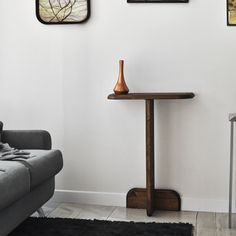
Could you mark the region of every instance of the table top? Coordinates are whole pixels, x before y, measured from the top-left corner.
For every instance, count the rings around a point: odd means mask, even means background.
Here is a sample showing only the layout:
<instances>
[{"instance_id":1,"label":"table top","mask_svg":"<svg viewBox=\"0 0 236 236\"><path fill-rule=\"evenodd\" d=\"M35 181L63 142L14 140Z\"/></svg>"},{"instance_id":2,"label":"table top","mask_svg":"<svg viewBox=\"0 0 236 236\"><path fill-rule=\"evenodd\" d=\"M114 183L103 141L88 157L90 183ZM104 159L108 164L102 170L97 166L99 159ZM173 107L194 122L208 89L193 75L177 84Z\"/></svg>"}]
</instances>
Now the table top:
<instances>
[{"instance_id":1,"label":"table top","mask_svg":"<svg viewBox=\"0 0 236 236\"><path fill-rule=\"evenodd\" d=\"M194 98L195 94L191 92L162 92L158 93L131 93L119 95L114 94L110 94L108 97L108 99L125 100L151 100L158 99L156 100L179 99L189 99Z\"/></svg>"}]
</instances>

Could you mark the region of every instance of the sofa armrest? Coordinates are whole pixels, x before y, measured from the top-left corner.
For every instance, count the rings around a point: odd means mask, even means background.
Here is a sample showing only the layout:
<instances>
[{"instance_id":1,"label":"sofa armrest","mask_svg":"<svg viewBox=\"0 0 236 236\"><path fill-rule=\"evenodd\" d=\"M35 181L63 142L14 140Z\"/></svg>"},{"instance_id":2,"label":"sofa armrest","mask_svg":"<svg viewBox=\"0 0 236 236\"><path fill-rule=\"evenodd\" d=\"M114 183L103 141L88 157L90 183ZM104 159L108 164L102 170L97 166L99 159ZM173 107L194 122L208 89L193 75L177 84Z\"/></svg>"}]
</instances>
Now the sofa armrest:
<instances>
[{"instance_id":1,"label":"sofa armrest","mask_svg":"<svg viewBox=\"0 0 236 236\"><path fill-rule=\"evenodd\" d=\"M3 130L2 135L2 142L7 143L11 146L18 149L37 149L50 150L51 148L51 138L50 134L46 131L42 130Z\"/></svg>"}]
</instances>

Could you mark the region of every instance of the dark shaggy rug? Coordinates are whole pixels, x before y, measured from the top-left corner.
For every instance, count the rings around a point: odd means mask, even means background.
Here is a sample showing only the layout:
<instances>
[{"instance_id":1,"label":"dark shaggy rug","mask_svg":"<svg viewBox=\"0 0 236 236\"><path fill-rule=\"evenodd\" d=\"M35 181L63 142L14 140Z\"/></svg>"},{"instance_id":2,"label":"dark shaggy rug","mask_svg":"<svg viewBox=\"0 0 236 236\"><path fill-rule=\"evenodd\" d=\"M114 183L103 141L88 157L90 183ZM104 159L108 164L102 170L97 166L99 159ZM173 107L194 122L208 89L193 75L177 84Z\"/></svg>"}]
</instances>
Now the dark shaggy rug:
<instances>
[{"instance_id":1,"label":"dark shaggy rug","mask_svg":"<svg viewBox=\"0 0 236 236\"><path fill-rule=\"evenodd\" d=\"M7 236L192 236L193 230L193 226L189 224L179 223L180 224L162 223L145 223L123 222L117 222L94 220L69 219L55 218L29 218L11 233Z\"/></svg>"}]
</instances>

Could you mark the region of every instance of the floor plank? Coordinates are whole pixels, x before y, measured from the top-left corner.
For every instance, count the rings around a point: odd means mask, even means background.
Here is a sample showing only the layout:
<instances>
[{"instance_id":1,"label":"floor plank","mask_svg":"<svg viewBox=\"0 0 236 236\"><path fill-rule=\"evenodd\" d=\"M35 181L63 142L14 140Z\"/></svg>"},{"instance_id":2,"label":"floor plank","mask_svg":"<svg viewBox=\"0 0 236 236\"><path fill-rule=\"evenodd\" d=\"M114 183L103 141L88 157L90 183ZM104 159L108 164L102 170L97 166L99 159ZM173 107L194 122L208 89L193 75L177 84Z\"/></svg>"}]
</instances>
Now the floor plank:
<instances>
[{"instance_id":1,"label":"floor plank","mask_svg":"<svg viewBox=\"0 0 236 236\"><path fill-rule=\"evenodd\" d=\"M221 229L217 230L217 236L235 236L236 234L236 229L235 228L233 229Z\"/></svg>"},{"instance_id":2,"label":"floor plank","mask_svg":"<svg viewBox=\"0 0 236 236\"><path fill-rule=\"evenodd\" d=\"M51 203L49 204L45 204L42 208L44 212L45 216L47 216L53 211L61 204L57 203ZM32 215L30 216L34 217L39 217L38 213L36 212Z\"/></svg>"},{"instance_id":3,"label":"floor plank","mask_svg":"<svg viewBox=\"0 0 236 236\"><path fill-rule=\"evenodd\" d=\"M87 205L68 203L63 203L58 206L54 211L49 214L49 217L71 218L86 219L95 219L106 220L112 213L114 211L115 207L109 206L105 206Z\"/></svg>"},{"instance_id":4,"label":"floor plank","mask_svg":"<svg viewBox=\"0 0 236 236\"><path fill-rule=\"evenodd\" d=\"M159 211L154 212L153 216L149 217L146 214L146 210L144 209L131 209L123 207L117 207L113 212L108 219L109 220L118 220L122 221L123 220L127 221L144 222L163 222L180 223L178 222L189 223L195 225L196 225L196 212L183 212L185 211L179 212Z\"/></svg>"},{"instance_id":5,"label":"floor plank","mask_svg":"<svg viewBox=\"0 0 236 236\"><path fill-rule=\"evenodd\" d=\"M197 217L197 228L200 229L216 229L216 215L215 213L203 212L198 212Z\"/></svg>"},{"instance_id":6,"label":"floor plank","mask_svg":"<svg viewBox=\"0 0 236 236\"><path fill-rule=\"evenodd\" d=\"M196 231L195 235L200 236L217 236L217 232L216 229L202 228L197 228Z\"/></svg>"},{"instance_id":7,"label":"floor plank","mask_svg":"<svg viewBox=\"0 0 236 236\"><path fill-rule=\"evenodd\" d=\"M108 218L112 213L115 209L115 207L109 206L100 206L92 205L94 206L88 205L83 205L82 208L82 210L78 216L78 218L83 219L92 219L107 220Z\"/></svg>"},{"instance_id":8,"label":"floor plank","mask_svg":"<svg viewBox=\"0 0 236 236\"><path fill-rule=\"evenodd\" d=\"M53 211L48 215L48 217L55 218L57 217L62 218L78 218L78 216L82 210L82 209L81 205L68 203L62 203Z\"/></svg>"},{"instance_id":9,"label":"floor plank","mask_svg":"<svg viewBox=\"0 0 236 236\"><path fill-rule=\"evenodd\" d=\"M228 214L226 213L216 213L216 225L217 229L228 229ZM232 228L236 228L236 214L232 214Z\"/></svg>"}]
</instances>

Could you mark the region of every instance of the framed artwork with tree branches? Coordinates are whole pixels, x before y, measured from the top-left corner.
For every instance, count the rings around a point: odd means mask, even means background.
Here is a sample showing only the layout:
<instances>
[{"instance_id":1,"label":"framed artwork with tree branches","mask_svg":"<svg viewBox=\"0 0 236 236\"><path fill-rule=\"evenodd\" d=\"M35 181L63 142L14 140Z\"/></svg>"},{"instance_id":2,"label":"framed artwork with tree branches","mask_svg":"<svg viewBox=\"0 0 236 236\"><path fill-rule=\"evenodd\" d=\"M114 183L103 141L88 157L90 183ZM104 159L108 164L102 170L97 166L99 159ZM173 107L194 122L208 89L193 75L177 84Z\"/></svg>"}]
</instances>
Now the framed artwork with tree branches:
<instances>
[{"instance_id":1,"label":"framed artwork with tree branches","mask_svg":"<svg viewBox=\"0 0 236 236\"><path fill-rule=\"evenodd\" d=\"M227 25L232 26L236 26L236 0L227 0Z\"/></svg>"},{"instance_id":2,"label":"framed artwork with tree branches","mask_svg":"<svg viewBox=\"0 0 236 236\"><path fill-rule=\"evenodd\" d=\"M48 24L75 24L82 23L86 21L87 21L90 16L90 0L36 0L36 15L38 19L41 23Z\"/></svg>"}]
</instances>

